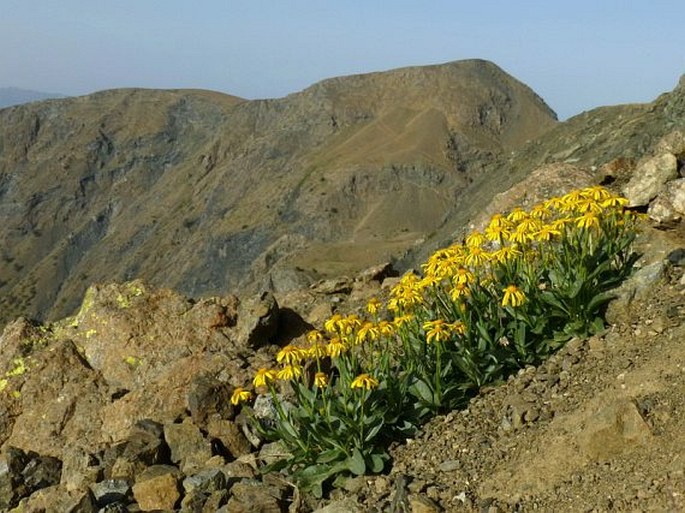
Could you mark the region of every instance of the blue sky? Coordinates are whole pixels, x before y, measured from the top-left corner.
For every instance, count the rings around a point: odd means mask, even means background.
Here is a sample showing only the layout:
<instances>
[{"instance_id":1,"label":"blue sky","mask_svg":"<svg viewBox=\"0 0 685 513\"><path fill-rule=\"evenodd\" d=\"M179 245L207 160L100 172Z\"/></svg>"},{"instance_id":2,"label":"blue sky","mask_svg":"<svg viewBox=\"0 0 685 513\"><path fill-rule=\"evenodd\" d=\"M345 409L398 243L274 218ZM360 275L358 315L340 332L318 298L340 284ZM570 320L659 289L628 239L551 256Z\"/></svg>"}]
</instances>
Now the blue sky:
<instances>
[{"instance_id":1,"label":"blue sky","mask_svg":"<svg viewBox=\"0 0 685 513\"><path fill-rule=\"evenodd\" d=\"M489 59L539 93L562 119L600 105L648 101L673 88L685 70L685 0L620 1L446 0L339 0L192 0L0 0L0 85L75 95L116 87L201 88L217 90L248 98L281 97L328 77L471 58Z\"/></svg>"}]
</instances>

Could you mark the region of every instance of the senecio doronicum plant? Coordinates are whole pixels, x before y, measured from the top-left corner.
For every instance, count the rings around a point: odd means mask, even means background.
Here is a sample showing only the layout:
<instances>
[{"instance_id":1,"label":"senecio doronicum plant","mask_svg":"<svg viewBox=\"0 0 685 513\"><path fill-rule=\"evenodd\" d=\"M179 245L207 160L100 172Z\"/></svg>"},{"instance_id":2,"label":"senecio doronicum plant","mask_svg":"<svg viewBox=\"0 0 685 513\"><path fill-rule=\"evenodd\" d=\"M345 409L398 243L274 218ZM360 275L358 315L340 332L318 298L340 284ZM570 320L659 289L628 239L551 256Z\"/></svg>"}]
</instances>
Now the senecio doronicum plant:
<instances>
[{"instance_id":1,"label":"senecio doronicum plant","mask_svg":"<svg viewBox=\"0 0 685 513\"><path fill-rule=\"evenodd\" d=\"M497 383L524 366L539 363L573 337L596 333L604 328L603 308L612 297L611 290L629 274L635 259L631 249L640 216L624 209L626 200L597 185L554 197L527 210L515 208L506 214L495 215L484 230L471 233L463 242L434 252L422 266L422 275L409 272L400 279L385 303L372 298L363 316L335 314L319 329L307 334L307 344L284 346L276 356L278 367L258 370L253 382L255 392L270 395L276 419L272 424L256 423L266 439L281 439L291 455L279 467L288 467L300 484L321 495L323 482L337 474L381 472L389 458L387 450L390 441L408 436L433 415L460 407L483 385ZM251 399L252 391L238 388L231 399L236 404ZM292 400L283 399L284 385L292 389Z\"/></svg>"}]
</instances>

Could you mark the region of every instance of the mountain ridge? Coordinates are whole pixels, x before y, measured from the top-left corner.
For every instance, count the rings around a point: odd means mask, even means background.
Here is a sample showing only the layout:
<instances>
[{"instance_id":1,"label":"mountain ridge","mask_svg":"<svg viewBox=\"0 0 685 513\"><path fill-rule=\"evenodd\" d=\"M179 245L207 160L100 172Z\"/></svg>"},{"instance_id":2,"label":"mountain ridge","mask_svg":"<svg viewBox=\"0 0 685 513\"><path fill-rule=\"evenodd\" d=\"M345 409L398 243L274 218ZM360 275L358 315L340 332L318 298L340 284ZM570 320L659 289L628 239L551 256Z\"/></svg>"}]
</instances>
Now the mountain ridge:
<instances>
[{"instance_id":1,"label":"mountain ridge","mask_svg":"<svg viewBox=\"0 0 685 513\"><path fill-rule=\"evenodd\" d=\"M0 112L0 202L7 223L0 230L8 245L3 248L0 291L7 318L20 313L45 319L70 313L89 282L144 277L156 285L173 287L193 296L218 293L244 286L262 287L265 273L282 261L287 275L295 267L304 268L297 281L359 269L404 251L442 223L460 191L498 155L556 124L552 110L525 86L493 64L475 60L326 80L281 99L249 100L206 91L129 89L99 92L92 95L11 108ZM339 247L357 257L341 263ZM411 205L411 217L401 205ZM288 287L287 279L275 287Z\"/></svg>"}]
</instances>

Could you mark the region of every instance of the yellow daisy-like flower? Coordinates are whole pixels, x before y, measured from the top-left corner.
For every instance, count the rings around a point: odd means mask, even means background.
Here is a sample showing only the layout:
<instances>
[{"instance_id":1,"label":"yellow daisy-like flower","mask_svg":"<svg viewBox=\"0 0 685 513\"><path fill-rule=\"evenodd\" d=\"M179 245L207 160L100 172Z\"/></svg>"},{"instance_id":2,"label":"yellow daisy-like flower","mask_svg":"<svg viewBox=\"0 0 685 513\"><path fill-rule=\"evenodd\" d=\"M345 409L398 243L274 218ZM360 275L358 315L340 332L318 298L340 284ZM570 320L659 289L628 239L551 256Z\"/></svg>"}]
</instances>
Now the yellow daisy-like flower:
<instances>
[{"instance_id":1,"label":"yellow daisy-like flower","mask_svg":"<svg viewBox=\"0 0 685 513\"><path fill-rule=\"evenodd\" d=\"M564 207L564 203L561 197L552 197L544 202L543 205L546 208L551 210L555 210L559 211L560 210Z\"/></svg>"},{"instance_id":2,"label":"yellow daisy-like flower","mask_svg":"<svg viewBox=\"0 0 685 513\"><path fill-rule=\"evenodd\" d=\"M328 377L325 373L321 372L317 372L314 377L314 383L317 388L323 388L327 386L328 384Z\"/></svg>"},{"instance_id":3,"label":"yellow daisy-like flower","mask_svg":"<svg viewBox=\"0 0 685 513\"><path fill-rule=\"evenodd\" d=\"M525 226L519 225L511 234L509 238L510 241L519 244L524 244L532 240L533 240L533 236L532 232L528 230Z\"/></svg>"},{"instance_id":4,"label":"yellow daisy-like flower","mask_svg":"<svg viewBox=\"0 0 685 513\"><path fill-rule=\"evenodd\" d=\"M611 193L607 189L602 186L597 185L583 189L581 190L582 195L592 200L597 201L605 200L611 196Z\"/></svg>"},{"instance_id":5,"label":"yellow daisy-like flower","mask_svg":"<svg viewBox=\"0 0 685 513\"><path fill-rule=\"evenodd\" d=\"M358 330L355 339L355 341L358 345L367 341L372 341L377 340L380 334L380 331L376 325L372 322L366 320Z\"/></svg>"},{"instance_id":6,"label":"yellow daisy-like flower","mask_svg":"<svg viewBox=\"0 0 685 513\"><path fill-rule=\"evenodd\" d=\"M519 247L515 244L503 247L493 253L493 259L500 263L504 263L508 261L521 256L522 252L518 248Z\"/></svg>"},{"instance_id":7,"label":"yellow daisy-like flower","mask_svg":"<svg viewBox=\"0 0 685 513\"><path fill-rule=\"evenodd\" d=\"M330 333L334 333L338 332L339 328L339 324L343 317L339 314L335 314L325 321L324 326L325 330Z\"/></svg>"},{"instance_id":8,"label":"yellow daisy-like flower","mask_svg":"<svg viewBox=\"0 0 685 513\"><path fill-rule=\"evenodd\" d=\"M503 289L504 295L501 305L504 306L511 305L512 307L516 307L522 305L525 301L526 298L525 295L519 288L512 284L507 287Z\"/></svg>"},{"instance_id":9,"label":"yellow daisy-like flower","mask_svg":"<svg viewBox=\"0 0 685 513\"><path fill-rule=\"evenodd\" d=\"M354 389L355 388L363 388L367 390L377 388L379 384L378 380L368 374L364 373L359 375L351 382L350 387Z\"/></svg>"},{"instance_id":10,"label":"yellow daisy-like flower","mask_svg":"<svg viewBox=\"0 0 685 513\"><path fill-rule=\"evenodd\" d=\"M298 378L302 375L302 368L298 365L285 365L282 369L278 371L277 375L277 379L282 380L289 380L293 379Z\"/></svg>"},{"instance_id":11,"label":"yellow daisy-like flower","mask_svg":"<svg viewBox=\"0 0 685 513\"><path fill-rule=\"evenodd\" d=\"M531 217L541 220L547 219L552 216L552 212L545 204L538 204L533 207L530 212Z\"/></svg>"},{"instance_id":12,"label":"yellow daisy-like flower","mask_svg":"<svg viewBox=\"0 0 685 513\"><path fill-rule=\"evenodd\" d=\"M265 368L260 368L256 373L253 382L254 386L258 387L267 385L267 383L276 379L277 372L273 370L269 370Z\"/></svg>"},{"instance_id":13,"label":"yellow daisy-like flower","mask_svg":"<svg viewBox=\"0 0 685 513\"><path fill-rule=\"evenodd\" d=\"M248 390L246 390L242 387L236 387L233 392L230 400L231 404L236 405L240 403L248 400L252 397L252 393Z\"/></svg>"},{"instance_id":14,"label":"yellow daisy-like flower","mask_svg":"<svg viewBox=\"0 0 685 513\"><path fill-rule=\"evenodd\" d=\"M347 346L338 336L330 341L326 347L326 352L329 357L338 357L349 349Z\"/></svg>"},{"instance_id":15,"label":"yellow daisy-like flower","mask_svg":"<svg viewBox=\"0 0 685 513\"><path fill-rule=\"evenodd\" d=\"M452 333L454 333L462 335L466 332L466 325L461 321L456 321L450 324L450 329Z\"/></svg>"},{"instance_id":16,"label":"yellow daisy-like flower","mask_svg":"<svg viewBox=\"0 0 685 513\"><path fill-rule=\"evenodd\" d=\"M519 207L516 207L511 211L507 217L507 220L513 222L517 223L528 217L528 213Z\"/></svg>"},{"instance_id":17,"label":"yellow daisy-like flower","mask_svg":"<svg viewBox=\"0 0 685 513\"><path fill-rule=\"evenodd\" d=\"M462 283L456 283L450 292L450 297L454 302L458 302L470 295L470 289L466 284Z\"/></svg>"},{"instance_id":18,"label":"yellow daisy-like flower","mask_svg":"<svg viewBox=\"0 0 685 513\"><path fill-rule=\"evenodd\" d=\"M415 316L411 314L403 314L405 315L398 316L394 318L393 323L397 328L399 328L405 324L409 323L415 319Z\"/></svg>"},{"instance_id":19,"label":"yellow daisy-like flower","mask_svg":"<svg viewBox=\"0 0 685 513\"><path fill-rule=\"evenodd\" d=\"M371 298L367 304L366 309L368 313L372 315L376 315L380 309L382 305L381 301L374 297L375 298Z\"/></svg>"},{"instance_id":20,"label":"yellow daisy-like flower","mask_svg":"<svg viewBox=\"0 0 685 513\"><path fill-rule=\"evenodd\" d=\"M426 342L429 344L433 342L442 342L447 340L450 338L451 330L451 325L442 319L439 319L431 321L427 321L423 323L423 328L426 333Z\"/></svg>"},{"instance_id":21,"label":"yellow daisy-like flower","mask_svg":"<svg viewBox=\"0 0 685 513\"><path fill-rule=\"evenodd\" d=\"M470 252L466 258L465 263L469 266L473 267L477 267L488 261L490 259L491 255L479 247L470 248Z\"/></svg>"},{"instance_id":22,"label":"yellow daisy-like flower","mask_svg":"<svg viewBox=\"0 0 685 513\"><path fill-rule=\"evenodd\" d=\"M276 356L277 363L285 363L290 365L297 364L306 356L306 351L299 347L295 346L291 344L288 344L279 351Z\"/></svg>"},{"instance_id":23,"label":"yellow daisy-like flower","mask_svg":"<svg viewBox=\"0 0 685 513\"><path fill-rule=\"evenodd\" d=\"M574 210L577 212L583 213L592 212L598 214L602 213L602 208L600 204L592 199L586 198L578 201L575 205Z\"/></svg>"},{"instance_id":24,"label":"yellow daisy-like flower","mask_svg":"<svg viewBox=\"0 0 685 513\"><path fill-rule=\"evenodd\" d=\"M473 273L469 269L461 267L456 270L452 279L455 284L464 284L464 285L472 283L475 281L475 277Z\"/></svg>"},{"instance_id":25,"label":"yellow daisy-like flower","mask_svg":"<svg viewBox=\"0 0 685 513\"><path fill-rule=\"evenodd\" d=\"M485 236L481 233L476 231L469 234L466 238L465 242L467 247L479 247L483 245L487 240Z\"/></svg>"},{"instance_id":26,"label":"yellow daisy-like flower","mask_svg":"<svg viewBox=\"0 0 685 513\"><path fill-rule=\"evenodd\" d=\"M327 356L327 352L326 345L322 342L316 342L310 346L307 350L308 356L316 360L318 360Z\"/></svg>"},{"instance_id":27,"label":"yellow daisy-like flower","mask_svg":"<svg viewBox=\"0 0 685 513\"><path fill-rule=\"evenodd\" d=\"M599 218L594 212L588 212L583 215L578 217L575 219L576 225L580 228L585 229L589 229L593 227L599 227Z\"/></svg>"},{"instance_id":28,"label":"yellow daisy-like flower","mask_svg":"<svg viewBox=\"0 0 685 513\"><path fill-rule=\"evenodd\" d=\"M628 204L629 202L627 199L619 196L612 196L600 202L600 206L604 208L611 208L622 207Z\"/></svg>"},{"instance_id":29,"label":"yellow daisy-like flower","mask_svg":"<svg viewBox=\"0 0 685 513\"><path fill-rule=\"evenodd\" d=\"M383 320L378 323L378 328L382 336L389 336L393 335L395 331L395 327L394 324L388 321L384 320Z\"/></svg>"},{"instance_id":30,"label":"yellow daisy-like flower","mask_svg":"<svg viewBox=\"0 0 685 513\"><path fill-rule=\"evenodd\" d=\"M489 225L485 230L485 235L488 240L495 242L500 242L504 239L508 238L511 232L504 225L500 225L496 226Z\"/></svg>"},{"instance_id":31,"label":"yellow daisy-like flower","mask_svg":"<svg viewBox=\"0 0 685 513\"><path fill-rule=\"evenodd\" d=\"M553 225L543 225L540 230L535 233L534 236L535 240L540 241L549 241L555 236L560 236L561 234L560 230L553 227Z\"/></svg>"},{"instance_id":32,"label":"yellow daisy-like flower","mask_svg":"<svg viewBox=\"0 0 685 513\"><path fill-rule=\"evenodd\" d=\"M310 330L306 335L307 341L311 344L315 344L323 340L323 335L320 331L316 330Z\"/></svg>"}]
</instances>

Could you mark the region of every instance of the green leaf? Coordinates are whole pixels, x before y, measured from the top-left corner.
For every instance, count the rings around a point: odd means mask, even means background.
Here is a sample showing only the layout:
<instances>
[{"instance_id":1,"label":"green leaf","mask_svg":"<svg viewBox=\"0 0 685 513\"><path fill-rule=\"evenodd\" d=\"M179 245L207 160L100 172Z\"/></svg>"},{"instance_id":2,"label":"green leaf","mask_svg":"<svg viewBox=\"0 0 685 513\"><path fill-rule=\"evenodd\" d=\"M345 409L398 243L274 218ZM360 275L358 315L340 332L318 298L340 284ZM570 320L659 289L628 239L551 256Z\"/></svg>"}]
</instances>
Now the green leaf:
<instances>
[{"instance_id":1,"label":"green leaf","mask_svg":"<svg viewBox=\"0 0 685 513\"><path fill-rule=\"evenodd\" d=\"M588 304L586 308L587 312L591 313L595 312L602 306L618 296L613 292L605 292L596 295Z\"/></svg>"},{"instance_id":2,"label":"green leaf","mask_svg":"<svg viewBox=\"0 0 685 513\"><path fill-rule=\"evenodd\" d=\"M366 465L362 454L356 446L353 450L352 456L348 458L348 467L350 471L354 474L359 476L364 474L366 470Z\"/></svg>"},{"instance_id":3,"label":"green leaf","mask_svg":"<svg viewBox=\"0 0 685 513\"><path fill-rule=\"evenodd\" d=\"M383 426L384 424L382 420L378 420L378 424L377 424L370 429L368 433L364 438L364 442L368 442L372 440L378 433Z\"/></svg>"},{"instance_id":4,"label":"green leaf","mask_svg":"<svg viewBox=\"0 0 685 513\"><path fill-rule=\"evenodd\" d=\"M370 461L369 470L374 473L380 473L384 469L386 460L389 458L386 454L379 454L375 453L371 454L369 459Z\"/></svg>"},{"instance_id":5,"label":"green leaf","mask_svg":"<svg viewBox=\"0 0 685 513\"><path fill-rule=\"evenodd\" d=\"M416 380L410 387L409 390L413 395L423 401L428 403L433 404L434 400L434 395L432 391L428 385L424 381L420 380Z\"/></svg>"}]
</instances>

